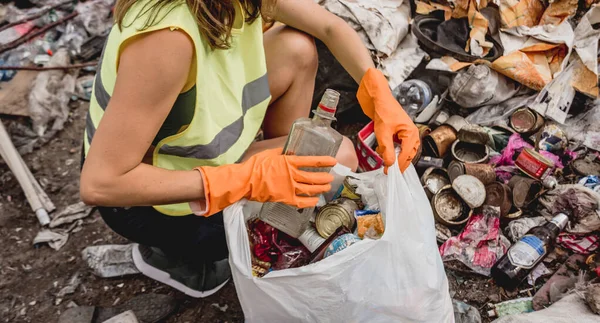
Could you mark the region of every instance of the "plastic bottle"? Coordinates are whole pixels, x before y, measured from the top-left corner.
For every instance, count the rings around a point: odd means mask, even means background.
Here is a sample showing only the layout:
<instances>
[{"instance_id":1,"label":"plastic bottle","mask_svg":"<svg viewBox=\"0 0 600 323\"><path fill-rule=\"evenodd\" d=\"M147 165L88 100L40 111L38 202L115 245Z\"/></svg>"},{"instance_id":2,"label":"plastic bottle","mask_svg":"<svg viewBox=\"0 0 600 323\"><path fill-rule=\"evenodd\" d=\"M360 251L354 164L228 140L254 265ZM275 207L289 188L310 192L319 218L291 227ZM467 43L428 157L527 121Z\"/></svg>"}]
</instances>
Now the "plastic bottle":
<instances>
[{"instance_id":1,"label":"plastic bottle","mask_svg":"<svg viewBox=\"0 0 600 323\"><path fill-rule=\"evenodd\" d=\"M430 86L424 81L417 79L411 79L400 84L393 92L396 99L401 105L408 115L414 120L418 115L433 99L433 94Z\"/></svg>"}]
</instances>

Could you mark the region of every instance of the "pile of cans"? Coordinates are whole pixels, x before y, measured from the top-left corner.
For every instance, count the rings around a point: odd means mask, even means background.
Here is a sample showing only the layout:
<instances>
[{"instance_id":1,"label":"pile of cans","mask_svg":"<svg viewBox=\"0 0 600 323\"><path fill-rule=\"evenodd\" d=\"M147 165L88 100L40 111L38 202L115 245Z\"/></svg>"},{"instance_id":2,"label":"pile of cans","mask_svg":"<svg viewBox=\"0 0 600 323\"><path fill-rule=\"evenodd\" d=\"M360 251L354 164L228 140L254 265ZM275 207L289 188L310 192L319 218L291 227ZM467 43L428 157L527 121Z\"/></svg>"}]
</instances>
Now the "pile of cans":
<instances>
[{"instance_id":1,"label":"pile of cans","mask_svg":"<svg viewBox=\"0 0 600 323\"><path fill-rule=\"evenodd\" d=\"M296 239L257 218L250 219L248 225L251 245L253 274L257 277L261 277L271 271L299 267L317 262L347 248L363 239L379 239L385 231L384 220L380 211L366 209L360 195L356 193L356 186L350 184L347 177L335 194L332 201L315 210L307 228Z\"/></svg>"}]
</instances>

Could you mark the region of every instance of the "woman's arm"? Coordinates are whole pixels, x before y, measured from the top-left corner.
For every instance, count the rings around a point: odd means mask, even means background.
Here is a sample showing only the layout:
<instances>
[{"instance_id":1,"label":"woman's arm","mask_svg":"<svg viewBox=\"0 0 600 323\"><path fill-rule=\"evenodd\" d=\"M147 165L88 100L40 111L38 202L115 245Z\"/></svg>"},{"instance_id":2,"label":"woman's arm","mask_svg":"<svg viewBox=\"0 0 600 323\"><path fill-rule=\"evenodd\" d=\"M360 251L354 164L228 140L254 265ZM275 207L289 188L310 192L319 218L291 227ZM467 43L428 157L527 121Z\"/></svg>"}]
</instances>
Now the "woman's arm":
<instances>
[{"instance_id":1,"label":"woman's arm","mask_svg":"<svg viewBox=\"0 0 600 323\"><path fill-rule=\"evenodd\" d=\"M358 35L345 21L324 9L317 4L312 0L277 0L274 15L274 19L292 27L303 31L322 41L329 49L336 58L357 83L359 83L367 70L375 67L367 49Z\"/></svg>"},{"instance_id":2,"label":"woman's arm","mask_svg":"<svg viewBox=\"0 0 600 323\"><path fill-rule=\"evenodd\" d=\"M188 75L193 55L193 43L183 31L160 30L143 35L133 40L123 49L120 59L116 83L111 100L95 134L82 171L80 192L82 200L90 205L120 206L159 205L204 199L203 179L200 172L194 170L184 171L170 171L142 163L143 158L183 87Z\"/></svg>"}]
</instances>

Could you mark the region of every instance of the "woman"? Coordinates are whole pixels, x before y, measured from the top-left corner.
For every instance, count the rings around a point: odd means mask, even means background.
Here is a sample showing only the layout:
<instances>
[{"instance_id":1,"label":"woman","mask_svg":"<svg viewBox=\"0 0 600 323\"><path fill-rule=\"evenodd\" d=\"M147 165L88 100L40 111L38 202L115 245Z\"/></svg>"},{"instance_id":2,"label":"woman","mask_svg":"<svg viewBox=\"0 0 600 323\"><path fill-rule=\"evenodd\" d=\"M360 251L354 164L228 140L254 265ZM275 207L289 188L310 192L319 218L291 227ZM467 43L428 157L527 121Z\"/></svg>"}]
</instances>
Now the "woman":
<instances>
[{"instance_id":1,"label":"woman","mask_svg":"<svg viewBox=\"0 0 600 323\"><path fill-rule=\"evenodd\" d=\"M241 199L282 202L299 207L315 206L318 194L330 190L331 174L300 171L301 167L331 167L337 162L330 157L281 156L281 149L294 119L308 116L317 67L317 56L312 36L321 39L360 86L358 97L365 113L375 120L380 150L388 167L395 161L393 138L395 133L403 146L398 159L402 170L408 166L418 147L418 131L393 97L382 74L375 69L368 52L356 32L341 20L309 0L280 0L268 4L258 0L118 0L115 7L116 23L110 33L96 77L86 128L84 147L85 160L81 177L81 197L86 204L97 205L104 220L115 232L139 244L133 254L136 265L144 274L195 297L208 296L222 287L230 277L221 209ZM336 160L350 168L356 168L357 162L351 142L345 138ZM262 16L269 17L285 25L277 25L262 34ZM265 140L252 143L262 125Z\"/></svg>"}]
</instances>

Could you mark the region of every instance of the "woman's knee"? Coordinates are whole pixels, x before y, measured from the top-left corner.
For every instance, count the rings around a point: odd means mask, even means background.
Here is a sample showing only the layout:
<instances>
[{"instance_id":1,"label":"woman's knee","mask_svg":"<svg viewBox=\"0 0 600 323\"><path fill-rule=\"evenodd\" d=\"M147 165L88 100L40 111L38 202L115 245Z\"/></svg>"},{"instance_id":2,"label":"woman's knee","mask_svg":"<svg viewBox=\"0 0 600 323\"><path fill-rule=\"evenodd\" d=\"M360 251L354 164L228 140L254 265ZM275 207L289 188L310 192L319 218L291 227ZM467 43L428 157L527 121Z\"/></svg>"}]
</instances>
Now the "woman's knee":
<instances>
[{"instance_id":1,"label":"woman's knee","mask_svg":"<svg viewBox=\"0 0 600 323\"><path fill-rule=\"evenodd\" d=\"M338 152L336 156L337 161L344 166L349 167L352 171L356 171L358 164L358 160L354 146L354 145L350 139L344 136L342 143Z\"/></svg>"},{"instance_id":2,"label":"woman's knee","mask_svg":"<svg viewBox=\"0 0 600 323\"><path fill-rule=\"evenodd\" d=\"M314 38L308 34L290 27L285 26L281 33L281 41L285 43L290 53L290 62L293 62L299 69L316 72L318 65L318 56Z\"/></svg>"}]
</instances>

